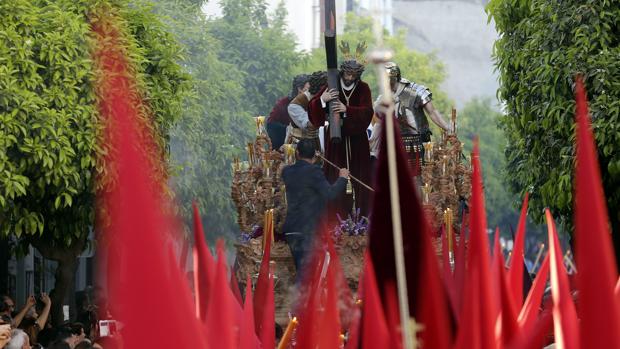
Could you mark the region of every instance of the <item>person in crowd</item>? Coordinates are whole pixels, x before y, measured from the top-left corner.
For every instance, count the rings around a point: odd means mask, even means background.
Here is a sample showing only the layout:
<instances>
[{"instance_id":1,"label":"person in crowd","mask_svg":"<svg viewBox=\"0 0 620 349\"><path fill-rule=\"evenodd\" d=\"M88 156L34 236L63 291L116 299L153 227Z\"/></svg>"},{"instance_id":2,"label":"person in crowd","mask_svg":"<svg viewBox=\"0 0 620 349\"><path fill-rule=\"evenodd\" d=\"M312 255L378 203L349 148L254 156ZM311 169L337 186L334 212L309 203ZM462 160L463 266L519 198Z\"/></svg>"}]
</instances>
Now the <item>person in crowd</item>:
<instances>
[{"instance_id":1,"label":"person in crowd","mask_svg":"<svg viewBox=\"0 0 620 349\"><path fill-rule=\"evenodd\" d=\"M287 212L283 230L286 240L293 256L297 272L297 280L300 280L301 268L314 242L315 232L322 217L328 200L332 200L344 194L349 173L348 169L340 169L338 178L333 185L329 183L320 167L314 164L316 159L315 154L316 150L315 143L310 139L302 139L297 145L296 153L297 161L292 165L285 167L282 171L282 178L286 188Z\"/></svg>"},{"instance_id":2,"label":"person in crowd","mask_svg":"<svg viewBox=\"0 0 620 349\"><path fill-rule=\"evenodd\" d=\"M309 101L313 99L317 92L321 90L327 83L327 73L324 71L318 71L311 74L309 78L309 88L305 91L297 95L289 104L287 110L292 121L287 132L288 136L286 142L290 144L305 138L314 140L317 149L320 149L319 131L320 125L313 125L310 121L308 115L308 107Z\"/></svg>"},{"instance_id":3,"label":"person in crowd","mask_svg":"<svg viewBox=\"0 0 620 349\"><path fill-rule=\"evenodd\" d=\"M19 329L13 329L12 334L10 341L6 344L5 349L31 349L31 348L28 336L25 332Z\"/></svg>"},{"instance_id":4,"label":"person in crowd","mask_svg":"<svg viewBox=\"0 0 620 349\"><path fill-rule=\"evenodd\" d=\"M301 74L294 77L292 84L292 89L289 95L281 98L276 102L269 116L266 121L266 131L272 143L272 149L279 149L285 141L287 127L291 121L287 109L288 105L295 97L309 88L308 80L309 76L305 74Z\"/></svg>"},{"instance_id":5,"label":"person in crowd","mask_svg":"<svg viewBox=\"0 0 620 349\"><path fill-rule=\"evenodd\" d=\"M44 348L46 349L73 349L66 341L62 340L55 340L47 347Z\"/></svg>"},{"instance_id":6,"label":"person in crowd","mask_svg":"<svg viewBox=\"0 0 620 349\"><path fill-rule=\"evenodd\" d=\"M78 336L73 333L73 329L69 326L65 325L57 329L56 336L56 341L63 341L67 343L71 349L75 347L78 342Z\"/></svg>"},{"instance_id":7,"label":"person in crowd","mask_svg":"<svg viewBox=\"0 0 620 349\"><path fill-rule=\"evenodd\" d=\"M27 307L26 315L20 323L18 327L28 334L30 342L33 345L38 343L38 334L46 325L51 309L51 298L43 292L40 297L41 302L43 305L40 316L36 310L36 306L37 302L33 296L29 297L26 307Z\"/></svg>"},{"instance_id":8,"label":"person in crowd","mask_svg":"<svg viewBox=\"0 0 620 349\"><path fill-rule=\"evenodd\" d=\"M4 348L7 343L11 340L11 327L10 323L6 322L4 322L1 318L0 320L0 348Z\"/></svg>"}]
</instances>

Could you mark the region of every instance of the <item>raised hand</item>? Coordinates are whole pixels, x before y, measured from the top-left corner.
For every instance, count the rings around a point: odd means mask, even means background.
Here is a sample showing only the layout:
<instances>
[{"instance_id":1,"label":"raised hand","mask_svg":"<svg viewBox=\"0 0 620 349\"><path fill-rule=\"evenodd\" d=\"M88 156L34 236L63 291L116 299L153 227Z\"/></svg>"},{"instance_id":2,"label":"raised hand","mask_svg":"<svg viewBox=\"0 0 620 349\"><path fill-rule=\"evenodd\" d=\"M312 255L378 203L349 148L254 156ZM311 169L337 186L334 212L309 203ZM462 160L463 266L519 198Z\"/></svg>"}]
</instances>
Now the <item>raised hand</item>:
<instances>
[{"instance_id":1,"label":"raised hand","mask_svg":"<svg viewBox=\"0 0 620 349\"><path fill-rule=\"evenodd\" d=\"M323 102L326 103L335 99L338 98L338 94L340 93L334 89L326 89L320 97Z\"/></svg>"}]
</instances>

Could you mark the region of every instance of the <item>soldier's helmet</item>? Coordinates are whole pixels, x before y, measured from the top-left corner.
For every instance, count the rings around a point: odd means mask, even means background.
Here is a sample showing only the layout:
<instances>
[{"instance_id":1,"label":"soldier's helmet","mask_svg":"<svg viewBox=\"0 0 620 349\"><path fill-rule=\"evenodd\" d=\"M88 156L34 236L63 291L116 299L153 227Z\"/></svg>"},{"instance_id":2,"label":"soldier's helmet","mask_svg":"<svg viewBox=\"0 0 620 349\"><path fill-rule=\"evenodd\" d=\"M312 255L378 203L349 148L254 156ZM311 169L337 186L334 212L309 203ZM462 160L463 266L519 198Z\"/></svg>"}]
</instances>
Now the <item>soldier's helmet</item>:
<instances>
[{"instance_id":1,"label":"soldier's helmet","mask_svg":"<svg viewBox=\"0 0 620 349\"><path fill-rule=\"evenodd\" d=\"M399 67L396 63L392 62L387 62L385 65L385 70L386 68L390 80L394 80L398 82L401 80L401 72Z\"/></svg>"}]
</instances>

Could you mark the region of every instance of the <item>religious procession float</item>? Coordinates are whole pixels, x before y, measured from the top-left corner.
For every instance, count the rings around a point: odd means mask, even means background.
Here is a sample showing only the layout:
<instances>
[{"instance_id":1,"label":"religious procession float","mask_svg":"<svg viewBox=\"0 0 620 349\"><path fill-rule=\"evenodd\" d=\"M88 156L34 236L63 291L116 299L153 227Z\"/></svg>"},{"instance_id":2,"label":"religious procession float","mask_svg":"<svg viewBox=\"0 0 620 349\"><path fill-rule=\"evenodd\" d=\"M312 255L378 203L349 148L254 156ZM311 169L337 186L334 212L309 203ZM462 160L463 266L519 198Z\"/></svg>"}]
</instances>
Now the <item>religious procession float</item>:
<instances>
[{"instance_id":1,"label":"religious procession float","mask_svg":"<svg viewBox=\"0 0 620 349\"><path fill-rule=\"evenodd\" d=\"M288 316L294 296L295 266L289 248L281 234L286 215L286 202L285 187L281 177L282 168L296 161L294 144L284 144L281 149L273 149L265 128L265 117L256 117L256 136L253 142L247 143L247 160L234 159L232 167L233 177L231 195L237 211L237 221L241 232L235 245L237 256L235 268L238 280L243 280L247 274L257 279L266 239L271 239L271 268L274 278L276 321L283 324L288 322ZM448 134L444 132L437 140L424 143L424 158L419 160L411 145L404 144L409 157L409 166L421 168L420 178L423 184L419 187L424 210L435 234L433 240L438 258L442 262L442 233L446 230L451 264L453 263L453 241L458 239L461 219L471 194L471 167L467 157L463 155L463 146L455 132ZM357 209L345 219L340 217L337 225L329 228L344 271L346 281L351 290L356 291L360 273L363 267L363 257L367 242L366 232L372 217L363 217ZM452 110L453 131L456 129L456 110Z\"/></svg>"}]
</instances>

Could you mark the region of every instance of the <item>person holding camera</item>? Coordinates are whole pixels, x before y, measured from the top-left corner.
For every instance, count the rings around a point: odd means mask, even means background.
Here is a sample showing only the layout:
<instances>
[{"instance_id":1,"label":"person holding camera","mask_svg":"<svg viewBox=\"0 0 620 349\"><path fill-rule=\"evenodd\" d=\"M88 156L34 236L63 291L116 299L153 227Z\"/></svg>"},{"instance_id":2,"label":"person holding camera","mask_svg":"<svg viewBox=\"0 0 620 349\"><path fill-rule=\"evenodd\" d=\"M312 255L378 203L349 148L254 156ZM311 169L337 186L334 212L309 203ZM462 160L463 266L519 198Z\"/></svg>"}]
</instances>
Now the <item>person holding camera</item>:
<instances>
[{"instance_id":1,"label":"person holding camera","mask_svg":"<svg viewBox=\"0 0 620 349\"><path fill-rule=\"evenodd\" d=\"M333 200L344 194L349 173L348 169L339 169L339 178L332 185L328 182L322 169L315 162L315 155L316 149L315 142L311 139L302 139L297 145L296 155L297 159L295 164L285 167L282 171L282 178L286 188L287 212L283 230L286 239L294 259L298 280L304 261L314 242L315 232L325 210L328 200Z\"/></svg>"}]
</instances>

